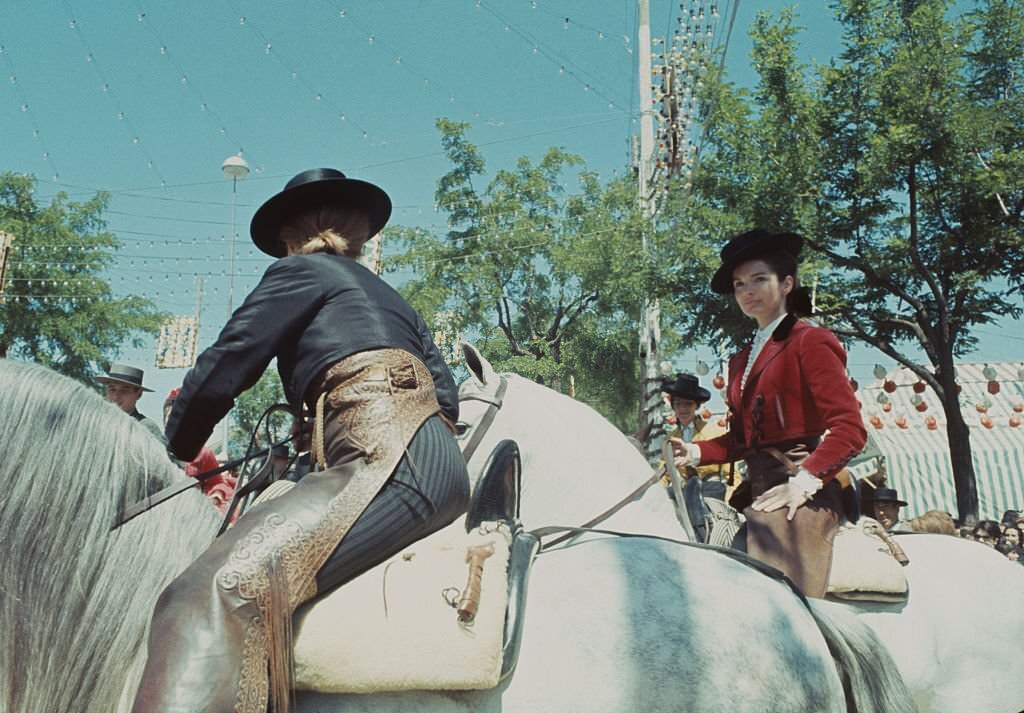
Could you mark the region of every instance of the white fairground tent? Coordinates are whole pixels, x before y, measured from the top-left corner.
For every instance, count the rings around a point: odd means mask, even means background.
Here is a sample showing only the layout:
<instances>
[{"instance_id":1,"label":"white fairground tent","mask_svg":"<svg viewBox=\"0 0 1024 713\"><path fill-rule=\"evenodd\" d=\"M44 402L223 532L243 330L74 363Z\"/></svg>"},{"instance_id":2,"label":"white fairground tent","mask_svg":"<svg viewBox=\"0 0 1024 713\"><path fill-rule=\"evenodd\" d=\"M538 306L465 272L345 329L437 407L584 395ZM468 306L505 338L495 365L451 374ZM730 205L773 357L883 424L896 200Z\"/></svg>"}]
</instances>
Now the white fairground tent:
<instances>
[{"instance_id":1,"label":"white fairground tent","mask_svg":"<svg viewBox=\"0 0 1024 713\"><path fill-rule=\"evenodd\" d=\"M931 388L914 387L918 380L911 370L900 367L870 386L861 385L857 393L869 438L868 446L851 468L859 476L869 475L878 469L878 455L883 456L889 483L908 504L901 515L907 519L936 508L958 515L943 409ZM986 364L964 363L957 365L957 383L961 385L961 407L970 432L979 501L979 517L998 520L1006 509L1021 509L1024 505L1024 362Z\"/></svg>"}]
</instances>

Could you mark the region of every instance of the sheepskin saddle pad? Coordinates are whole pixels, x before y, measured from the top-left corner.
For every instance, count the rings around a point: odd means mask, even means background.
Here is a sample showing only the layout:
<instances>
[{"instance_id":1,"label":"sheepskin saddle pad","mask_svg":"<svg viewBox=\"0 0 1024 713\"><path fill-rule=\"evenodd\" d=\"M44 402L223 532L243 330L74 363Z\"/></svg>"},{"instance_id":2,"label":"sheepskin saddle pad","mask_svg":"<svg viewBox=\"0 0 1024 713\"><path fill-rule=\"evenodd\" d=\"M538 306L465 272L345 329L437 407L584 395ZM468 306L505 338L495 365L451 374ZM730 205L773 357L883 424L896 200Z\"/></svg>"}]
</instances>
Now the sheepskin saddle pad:
<instances>
[{"instance_id":1,"label":"sheepskin saddle pad","mask_svg":"<svg viewBox=\"0 0 1024 713\"><path fill-rule=\"evenodd\" d=\"M498 685L503 659L503 636L508 595L507 570L511 537L507 526L485 523L468 534L461 519L366 572L339 589L297 611L294 621L295 688L326 693L363 693L410 690L462 690L487 689ZM469 572L467 553L494 549L483 561L479 606L473 621L462 622L455 606L468 586Z\"/></svg>"},{"instance_id":2,"label":"sheepskin saddle pad","mask_svg":"<svg viewBox=\"0 0 1024 713\"><path fill-rule=\"evenodd\" d=\"M857 525L845 525L840 528L834 540L833 558L827 594L840 599L888 602L902 602L908 597L908 583L902 566L893 556L885 542L872 531L881 526L871 519L862 517Z\"/></svg>"}]
</instances>

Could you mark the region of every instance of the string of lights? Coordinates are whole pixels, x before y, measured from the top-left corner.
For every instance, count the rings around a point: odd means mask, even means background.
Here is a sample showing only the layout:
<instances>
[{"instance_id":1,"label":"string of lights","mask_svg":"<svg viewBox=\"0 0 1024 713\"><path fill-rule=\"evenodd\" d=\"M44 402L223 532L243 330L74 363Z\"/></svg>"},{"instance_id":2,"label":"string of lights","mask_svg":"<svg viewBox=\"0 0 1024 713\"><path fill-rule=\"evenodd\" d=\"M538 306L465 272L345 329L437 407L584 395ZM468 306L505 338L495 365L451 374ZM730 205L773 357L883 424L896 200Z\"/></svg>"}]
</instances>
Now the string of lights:
<instances>
[{"instance_id":1,"label":"string of lights","mask_svg":"<svg viewBox=\"0 0 1024 713\"><path fill-rule=\"evenodd\" d=\"M85 51L85 60L93 69L100 81L102 90L114 104L117 118L124 126L129 135L131 141L141 152L146 162L147 167L152 171L159 181L161 187L166 187L166 182L140 135L123 106L115 89L108 80L84 34L81 29L69 0L62 1L69 14L68 25L74 32Z\"/></svg>"},{"instance_id":2,"label":"string of lights","mask_svg":"<svg viewBox=\"0 0 1024 713\"><path fill-rule=\"evenodd\" d=\"M238 17L240 26L246 27L254 33L262 43L265 54L272 57L285 69L289 72L291 77L302 84L309 91L313 101L328 107L335 115L341 123L354 127L359 134L372 145L378 143L370 138L367 130L358 123L350 119L347 113L320 90L286 58L277 50L269 37L254 23L238 10L236 3L232 0L228 0L229 5Z\"/></svg>"},{"instance_id":3,"label":"string of lights","mask_svg":"<svg viewBox=\"0 0 1024 713\"><path fill-rule=\"evenodd\" d=\"M240 156L245 153L244 148L241 142L236 142L218 113L211 105L203 93L171 52L168 45L163 39L147 14L140 0L132 0L137 9L137 23L144 27L156 41L159 48L159 52L174 69L179 79L179 84L184 87L194 95L199 103L199 111L211 119L218 133L237 146L237 152ZM247 156L254 169L257 173L262 173L263 169L259 164Z\"/></svg>"},{"instance_id":4,"label":"string of lights","mask_svg":"<svg viewBox=\"0 0 1024 713\"><path fill-rule=\"evenodd\" d=\"M563 29L567 30L574 28L586 32L595 36L600 40L604 40L608 37L614 36L615 33L611 33L578 21L568 16L546 9L540 0L530 0L530 5L532 9L548 15L554 18L562 24ZM633 53L630 35L622 34L623 50L629 54Z\"/></svg>"},{"instance_id":5,"label":"string of lights","mask_svg":"<svg viewBox=\"0 0 1024 713\"><path fill-rule=\"evenodd\" d=\"M476 7L483 9L500 21L503 25L506 31L511 32L522 39L531 46L534 54L543 57L559 68L559 73L568 76L581 85L584 91L590 92L608 102L609 108L624 110L623 104L629 103L608 96L608 91L615 92L614 88L607 85L601 78L592 74L561 53L548 47L534 36L511 21L483 0L477 0ZM604 90L600 89L594 85L604 85Z\"/></svg>"},{"instance_id":6,"label":"string of lights","mask_svg":"<svg viewBox=\"0 0 1024 713\"><path fill-rule=\"evenodd\" d=\"M0 54L8 71L8 77L10 82L14 87L20 102L20 110L27 118L32 130L32 136L41 149L41 157L50 169L54 180L58 180L60 175L55 163L43 137L40 126L30 103L18 79L17 72L1 35L0 37Z\"/></svg>"}]
</instances>

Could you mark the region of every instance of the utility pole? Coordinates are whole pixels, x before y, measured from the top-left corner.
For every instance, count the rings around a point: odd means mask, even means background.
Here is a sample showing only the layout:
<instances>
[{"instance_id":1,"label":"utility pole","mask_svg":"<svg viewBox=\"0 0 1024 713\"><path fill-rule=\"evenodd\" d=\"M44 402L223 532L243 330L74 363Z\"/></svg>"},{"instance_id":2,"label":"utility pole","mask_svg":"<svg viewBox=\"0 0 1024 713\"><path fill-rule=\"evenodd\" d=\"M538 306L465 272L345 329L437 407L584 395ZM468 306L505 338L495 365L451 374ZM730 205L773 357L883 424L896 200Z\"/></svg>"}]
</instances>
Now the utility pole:
<instances>
[{"instance_id":1,"label":"utility pole","mask_svg":"<svg viewBox=\"0 0 1024 713\"><path fill-rule=\"evenodd\" d=\"M8 264L10 252L12 247L14 236L4 232L0 231L0 305L5 301L4 293L5 287L6 269Z\"/></svg>"},{"instance_id":2,"label":"utility pole","mask_svg":"<svg viewBox=\"0 0 1024 713\"><path fill-rule=\"evenodd\" d=\"M642 251L645 256L650 248L651 233L654 229L656 206L653 189L654 149L654 115L651 78L652 72L649 0L639 0L638 57L640 104L640 139L638 169L638 198L644 222L642 233ZM641 433L649 434L644 440L645 454L651 462L659 457L662 436L660 425L661 417L661 405L659 363L660 331L660 303L658 299L645 298L642 310L639 337L639 354L642 364L640 424Z\"/></svg>"}]
</instances>

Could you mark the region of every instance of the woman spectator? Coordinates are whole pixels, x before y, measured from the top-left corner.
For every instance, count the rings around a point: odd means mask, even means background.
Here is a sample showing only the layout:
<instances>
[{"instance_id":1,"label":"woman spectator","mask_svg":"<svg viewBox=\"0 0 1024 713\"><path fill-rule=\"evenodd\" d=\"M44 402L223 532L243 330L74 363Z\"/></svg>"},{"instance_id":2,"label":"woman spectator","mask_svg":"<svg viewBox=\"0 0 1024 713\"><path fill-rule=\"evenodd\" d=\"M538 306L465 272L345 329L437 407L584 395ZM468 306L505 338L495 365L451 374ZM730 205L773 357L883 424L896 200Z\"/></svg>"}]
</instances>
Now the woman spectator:
<instances>
[{"instance_id":1,"label":"woman spectator","mask_svg":"<svg viewBox=\"0 0 1024 713\"><path fill-rule=\"evenodd\" d=\"M994 547L1002 534L999 524L993 520L981 520L975 525L972 538L990 547Z\"/></svg>"}]
</instances>

